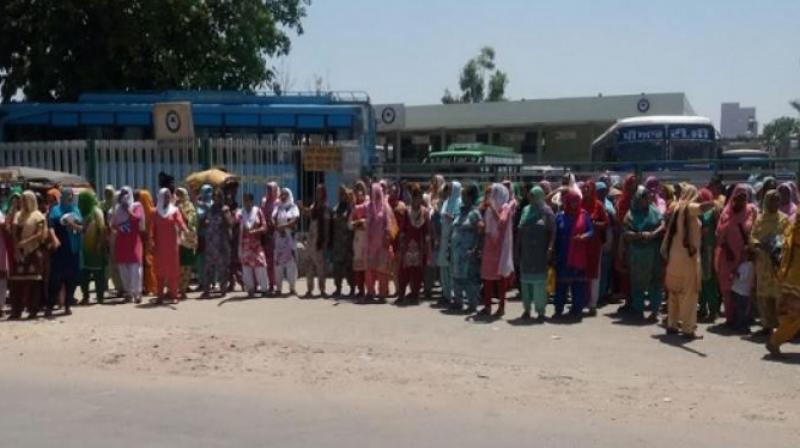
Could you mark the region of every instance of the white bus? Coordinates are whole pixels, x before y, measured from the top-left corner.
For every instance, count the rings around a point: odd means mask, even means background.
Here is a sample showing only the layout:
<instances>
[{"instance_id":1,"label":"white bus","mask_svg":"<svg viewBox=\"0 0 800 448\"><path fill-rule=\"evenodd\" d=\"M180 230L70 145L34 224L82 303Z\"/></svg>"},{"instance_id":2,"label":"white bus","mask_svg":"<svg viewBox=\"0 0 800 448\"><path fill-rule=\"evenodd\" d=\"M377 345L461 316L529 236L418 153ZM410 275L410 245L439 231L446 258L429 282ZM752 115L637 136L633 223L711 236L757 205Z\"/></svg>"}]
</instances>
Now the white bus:
<instances>
[{"instance_id":1,"label":"white bus","mask_svg":"<svg viewBox=\"0 0 800 448\"><path fill-rule=\"evenodd\" d=\"M666 165L674 169L682 169L691 168L690 164L681 164L680 161L717 159L719 155L717 133L712 122L708 118L695 116L649 116L620 119L591 144L591 161L613 164L613 169L627 170L636 165L648 169L662 169Z\"/></svg>"}]
</instances>

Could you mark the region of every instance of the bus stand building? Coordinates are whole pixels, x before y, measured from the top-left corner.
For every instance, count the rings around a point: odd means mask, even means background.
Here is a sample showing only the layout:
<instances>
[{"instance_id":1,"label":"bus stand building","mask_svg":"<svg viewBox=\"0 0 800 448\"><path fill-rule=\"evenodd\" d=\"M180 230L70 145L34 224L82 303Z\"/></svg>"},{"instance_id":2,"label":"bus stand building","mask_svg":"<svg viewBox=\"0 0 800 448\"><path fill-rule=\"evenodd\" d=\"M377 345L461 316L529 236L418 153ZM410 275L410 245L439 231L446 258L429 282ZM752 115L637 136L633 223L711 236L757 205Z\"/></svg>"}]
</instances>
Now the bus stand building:
<instances>
[{"instance_id":1,"label":"bus stand building","mask_svg":"<svg viewBox=\"0 0 800 448\"><path fill-rule=\"evenodd\" d=\"M642 94L526 100L468 104L443 104L407 106L400 104L375 105L375 116L377 121L378 143L387 164L420 163L430 152L439 151L454 143L480 143L511 147L522 154L524 164L548 164L556 162L589 161L591 143L620 118L654 115L696 115L685 93L644 93Z\"/></svg>"}]
</instances>

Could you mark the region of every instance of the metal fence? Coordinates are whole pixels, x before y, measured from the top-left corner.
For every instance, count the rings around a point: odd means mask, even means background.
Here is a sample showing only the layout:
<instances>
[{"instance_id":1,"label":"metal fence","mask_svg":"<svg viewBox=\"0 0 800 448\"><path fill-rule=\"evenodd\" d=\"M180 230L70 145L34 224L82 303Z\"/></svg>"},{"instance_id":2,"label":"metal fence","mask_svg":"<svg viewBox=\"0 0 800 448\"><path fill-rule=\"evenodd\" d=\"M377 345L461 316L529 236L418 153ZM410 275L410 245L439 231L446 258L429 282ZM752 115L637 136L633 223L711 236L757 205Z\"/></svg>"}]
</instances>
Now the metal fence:
<instances>
[{"instance_id":1,"label":"metal fence","mask_svg":"<svg viewBox=\"0 0 800 448\"><path fill-rule=\"evenodd\" d=\"M767 176L773 176L780 180L794 180L800 176L800 158L783 158L764 160L700 160L688 162L684 161L645 161L622 164L616 163L578 162L572 161L547 165L494 165L409 163L399 164L381 164L374 167L375 177L390 179L403 179L407 181L427 182L433 174L442 174L448 177L485 183L507 179L513 181L537 181L542 180L557 181L566 173L572 173L578 178L593 176L607 172L613 174L636 173L640 176L656 175L664 181L675 182L687 181L697 184L708 182L712 176L720 176L725 183L754 181Z\"/></svg>"},{"instance_id":2,"label":"metal fence","mask_svg":"<svg viewBox=\"0 0 800 448\"><path fill-rule=\"evenodd\" d=\"M339 143L332 145L341 150L343 167L339 170L324 172L304 170L303 153L306 146L252 138L216 138L161 141L151 140L84 140L0 143L0 165L5 166L27 166L82 175L99 189L110 183L118 188L124 185L155 190L158 186L158 176L161 171L174 176L179 186L190 173L216 167L238 175L241 179L239 194L250 192L259 198L264 194L266 182L273 181L291 189L298 200L312 201L315 184L324 183L330 196L335 194L338 183L346 178L359 163L360 148L356 142Z\"/></svg>"}]
</instances>

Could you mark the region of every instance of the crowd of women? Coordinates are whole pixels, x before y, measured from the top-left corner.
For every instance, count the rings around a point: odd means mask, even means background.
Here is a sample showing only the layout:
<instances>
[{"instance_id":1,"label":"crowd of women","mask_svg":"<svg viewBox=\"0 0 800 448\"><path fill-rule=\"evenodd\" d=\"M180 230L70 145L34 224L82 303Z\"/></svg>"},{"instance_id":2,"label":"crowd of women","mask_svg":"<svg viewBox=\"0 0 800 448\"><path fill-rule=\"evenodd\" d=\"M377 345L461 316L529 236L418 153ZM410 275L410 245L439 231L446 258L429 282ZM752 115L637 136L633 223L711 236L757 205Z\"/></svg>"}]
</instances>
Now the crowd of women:
<instances>
[{"instance_id":1,"label":"crowd of women","mask_svg":"<svg viewBox=\"0 0 800 448\"><path fill-rule=\"evenodd\" d=\"M387 301L391 283L396 305L409 305L431 297L435 283L441 288L439 304L453 313L503 317L508 293L517 289L524 310L520 320L544 320L550 300L555 308L549 319L577 321L596 314L599 305L622 299L617 315L656 324L666 300L665 331L695 339L698 319L713 323L721 313L732 332L748 333L758 323L757 333L768 337L767 349L774 354L800 330L800 255L800 220L794 219L799 201L795 183L779 184L771 177L753 186L742 184L726 187L717 179L701 190L687 183L664 185L657 179L603 175L578 182L569 173L555 186L546 181L519 184L506 181L483 186L434 176L427 185L380 181L339 187L337 200L330 205L323 185L318 186L310 204L295 203L291 190L270 182L261 201L246 193L240 206L218 189L206 184L194 195L182 188L160 188L155 201L149 191L107 186L99 199L89 190L52 189L43 198L30 191L14 191L0 213L0 314L9 292L10 319L52 314L56 308L69 315L73 304L90 302L89 284L94 283L97 302L105 301L110 280L119 298L137 303L150 295L154 304L184 300L195 278L203 299L228 294L239 284L248 295L283 295L285 283L291 296L296 296L299 251L295 238L301 220L307 230L303 249L308 297L350 298L362 303ZM74 296L79 286L83 297L78 303ZM329 275L333 281L333 292L326 288Z\"/></svg>"}]
</instances>

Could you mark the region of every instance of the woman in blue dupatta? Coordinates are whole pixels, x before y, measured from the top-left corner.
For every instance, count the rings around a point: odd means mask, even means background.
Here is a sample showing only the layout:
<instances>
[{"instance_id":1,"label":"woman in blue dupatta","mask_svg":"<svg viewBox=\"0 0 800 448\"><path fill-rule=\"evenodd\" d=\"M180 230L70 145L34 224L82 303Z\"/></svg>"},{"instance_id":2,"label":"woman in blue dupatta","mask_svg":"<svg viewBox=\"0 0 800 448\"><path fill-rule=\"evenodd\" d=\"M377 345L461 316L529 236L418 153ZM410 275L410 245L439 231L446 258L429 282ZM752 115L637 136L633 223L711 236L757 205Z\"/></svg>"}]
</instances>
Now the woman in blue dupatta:
<instances>
[{"instance_id":1,"label":"woman in blue dupatta","mask_svg":"<svg viewBox=\"0 0 800 448\"><path fill-rule=\"evenodd\" d=\"M623 232L624 246L630 268L631 303L635 317L644 318L645 298L649 299L651 315L647 318L649 322L653 323L657 322L658 312L663 299L662 260L660 253L661 242L665 228L661 214L656 206L652 204L647 189L640 185L636 191L630 210L625 217Z\"/></svg>"},{"instance_id":2,"label":"woman in blue dupatta","mask_svg":"<svg viewBox=\"0 0 800 448\"><path fill-rule=\"evenodd\" d=\"M451 236L454 219L459 215L462 202L461 194L462 186L458 181L450 182L449 197L445 200L441 209L440 224L440 234L438 250L436 258L436 263L440 270L440 280L443 297L449 306L453 301L453 279L450 259L451 251Z\"/></svg>"},{"instance_id":3,"label":"woman in blue dupatta","mask_svg":"<svg viewBox=\"0 0 800 448\"><path fill-rule=\"evenodd\" d=\"M58 303L60 292L64 291L64 315L71 315L71 306L74 301L74 294L80 279L82 218L74 203L74 194L71 188L64 188L61 193L60 203L51 208L48 218L48 225L54 232L61 245L51 254L51 266L45 315L50 316L54 307Z\"/></svg>"}]
</instances>

